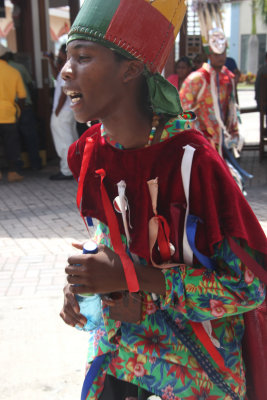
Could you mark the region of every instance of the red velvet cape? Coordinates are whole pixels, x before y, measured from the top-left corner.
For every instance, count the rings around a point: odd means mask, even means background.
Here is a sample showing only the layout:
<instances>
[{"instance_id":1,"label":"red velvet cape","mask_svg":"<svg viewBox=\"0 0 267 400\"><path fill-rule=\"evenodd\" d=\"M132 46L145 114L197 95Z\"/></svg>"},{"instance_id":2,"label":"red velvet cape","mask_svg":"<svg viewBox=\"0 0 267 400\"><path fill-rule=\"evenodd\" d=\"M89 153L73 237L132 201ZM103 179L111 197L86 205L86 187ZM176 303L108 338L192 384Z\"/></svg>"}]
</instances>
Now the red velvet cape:
<instances>
[{"instance_id":1,"label":"red velvet cape","mask_svg":"<svg viewBox=\"0 0 267 400\"><path fill-rule=\"evenodd\" d=\"M266 255L267 251L266 237L259 223L240 190L234 181L224 161L211 147L206 139L197 130L188 130L160 143L145 148L129 150L121 150L113 147L100 136L100 125L95 125L84 133L82 137L70 147L68 157L69 166L74 176L78 181L86 138L90 136L94 139L95 143L86 176L83 190L82 215L96 218L107 224L100 193L100 178L94 171L103 168L107 172L104 181L105 187L111 201L118 195L117 183L123 179L126 183L126 194L130 208L131 226L130 233L132 241L130 246L130 250L149 261L148 232L148 221L153 215L147 181L158 177L159 184L158 213L166 218L171 228L171 243L176 243L177 249L174 261L180 260L184 212L186 203L181 176L181 162L184 151L182 147L188 144L196 148L193 161L190 184L190 213L200 218L202 222L198 224L196 242L198 250L207 255L211 255L213 245L219 242L225 237L231 236L245 240L250 247ZM121 214L116 213L121 233L124 233Z\"/></svg>"},{"instance_id":2,"label":"red velvet cape","mask_svg":"<svg viewBox=\"0 0 267 400\"><path fill-rule=\"evenodd\" d=\"M130 230L132 241L130 248L132 252L149 260L148 239L148 221L153 215L146 181L159 177L159 187L158 212L166 218L171 228L171 242L177 247L173 260L182 262L182 240L186 202L181 177L181 161L183 153L183 146L189 144L196 149L193 160L190 185L190 213L199 217L202 222L198 224L196 243L198 250L209 256L212 254L212 246L226 237L235 237L246 241L250 247L262 253L265 258L265 270L266 266L267 241L266 237L249 205L232 177L223 159L211 147L208 142L199 132L192 130L177 135L165 141L147 148L132 150L121 150L111 147L100 135L100 125L95 125L70 147L68 159L70 168L78 181L86 138L91 135L95 140L94 148L85 180L82 205L82 212L84 216L95 217L106 223L106 219L100 195L100 178L94 171L103 167L107 173L104 183L111 202L117 195L117 183L121 180L126 180L126 195L130 204L132 230ZM267 400L267 383L266 379L267 361L267 346L266 342L267 326L267 300L260 307L245 314L245 323L246 327L243 348L247 372L247 393L249 400ZM121 215L116 213L121 233L124 233Z\"/></svg>"}]
</instances>

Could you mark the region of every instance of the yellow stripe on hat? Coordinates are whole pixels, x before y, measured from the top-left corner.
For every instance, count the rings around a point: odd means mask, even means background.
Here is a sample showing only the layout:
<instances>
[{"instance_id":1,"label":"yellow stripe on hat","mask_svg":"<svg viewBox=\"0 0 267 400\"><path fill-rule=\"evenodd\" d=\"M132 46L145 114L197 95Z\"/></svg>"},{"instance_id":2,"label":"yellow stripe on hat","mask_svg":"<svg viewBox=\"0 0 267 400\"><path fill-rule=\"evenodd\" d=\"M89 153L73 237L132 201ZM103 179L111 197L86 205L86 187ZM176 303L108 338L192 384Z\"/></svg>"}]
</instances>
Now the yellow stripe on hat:
<instances>
[{"instance_id":1,"label":"yellow stripe on hat","mask_svg":"<svg viewBox=\"0 0 267 400\"><path fill-rule=\"evenodd\" d=\"M186 10L187 6L186 5L186 0L144 0L149 3L154 7L167 19L171 22L174 27L174 37L176 37L180 29Z\"/></svg>"}]
</instances>

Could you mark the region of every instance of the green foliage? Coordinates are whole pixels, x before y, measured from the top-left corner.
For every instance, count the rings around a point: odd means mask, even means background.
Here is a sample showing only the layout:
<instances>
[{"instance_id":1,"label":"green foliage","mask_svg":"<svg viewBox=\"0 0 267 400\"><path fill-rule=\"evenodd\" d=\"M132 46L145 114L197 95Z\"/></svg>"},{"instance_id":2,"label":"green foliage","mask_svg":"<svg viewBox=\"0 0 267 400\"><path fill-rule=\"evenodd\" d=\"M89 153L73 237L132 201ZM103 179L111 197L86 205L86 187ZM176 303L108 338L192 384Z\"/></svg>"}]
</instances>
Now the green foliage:
<instances>
[{"instance_id":1,"label":"green foliage","mask_svg":"<svg viewBox=\"0 0 267 400\"><path fill-rule=\"evenodd\" d=\"M258 0L259 7L259 11L262 16L263 19L265 24L267 24L267 0Z\"/></svg>"}]
</instances>

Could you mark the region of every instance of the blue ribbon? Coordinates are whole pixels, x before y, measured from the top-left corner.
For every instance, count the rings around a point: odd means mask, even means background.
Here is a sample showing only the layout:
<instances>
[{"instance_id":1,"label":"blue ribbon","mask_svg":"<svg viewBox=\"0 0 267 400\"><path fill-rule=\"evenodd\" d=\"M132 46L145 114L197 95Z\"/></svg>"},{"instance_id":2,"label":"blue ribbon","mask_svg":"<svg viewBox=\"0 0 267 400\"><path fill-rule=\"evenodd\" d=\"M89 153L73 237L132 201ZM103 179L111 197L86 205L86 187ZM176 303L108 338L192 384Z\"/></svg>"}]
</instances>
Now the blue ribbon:
<instances>
[{"instance_id":1,"label":"blue ribbon","mask_svg":"<svg viewBox=\"0 0 267 400\"><path fill-rule=\"evenodd\" d=\"M253 175L249 173L242 168L240 166L229 149L228 150L224 144L223 146L223 154L224 158L230 162L236 169L240 174L242 178L252 179L253 177Z\"/></svg>"},{"instance_id":2,"label":"blue ribbon","mask_svg":"<svg viewBox=\"0 0 267 400\"><path fill-rule=\"evenodd\" d=\"M93 219L90 217L86 217L87 223L89 227L93 227L94 226Z\"/></svg>"},{"instance_id":3,"label":"blue ribbon","mask_svg":"<svg viewBox=\"0 0 267 400\"><path fill-rule=\"evenodd\" d=\"M93 383L93 382L97 375L105 358L106 354L102 354L104 355L97 356L93 361L88 372L87 372L83 385L81 395L81 400L86 400L86 398L91 387Z\"/></svg>"},{"instance_id":4,"label":"blue ribbon","mask_svg":"<svg viewBox=\"0 0 267 400\"><path fill-rule=\"evenodd\" d=\"M197 225L198 221L201 219L197 217L189 214L187 218L186 229L186 231L188 242L194 254L201 264L206 267L209 271L213 271L215 268L215 264L213 260L198 251L195 244L195 240Z\"/></svg>"}]
</instances>

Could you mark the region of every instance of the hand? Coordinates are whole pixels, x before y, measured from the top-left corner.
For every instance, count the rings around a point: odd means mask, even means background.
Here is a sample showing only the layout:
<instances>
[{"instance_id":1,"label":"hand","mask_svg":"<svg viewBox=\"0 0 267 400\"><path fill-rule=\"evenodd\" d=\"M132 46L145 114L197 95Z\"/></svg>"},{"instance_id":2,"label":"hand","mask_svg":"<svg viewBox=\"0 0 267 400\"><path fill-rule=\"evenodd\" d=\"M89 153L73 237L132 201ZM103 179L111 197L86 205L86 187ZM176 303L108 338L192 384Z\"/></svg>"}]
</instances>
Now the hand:
<instances>
[{"instance_id":1,"label":"hand","mask_svg":"<svg viewBox=\"0 0 267 400\"><path fill-rule=\"evenodd\" d=\"M98 245L98 254L86 254L71 256L68 260L69 264L64 271L67 273L67 280L70 285L70 292L77 294L90 293L107 293L127 290L127 286L121 261L118 255L104 245Z\"/></svg>"},{"instance_id":2,"label":"hand","mask_svg":"<svg viewBox=\"0 0 267 400\"><path fill-rule=\"evenodd\" d=\"M76 325L80 326L81 328L85 325L87 321L85 317L81 314L80 315L80 310L79 305L73 293L70 292L70 286L68 283L64 288L63 292L64 294L64 302L63 307L60 313L60 316L66 324L67 324L74 327Z\"/></svg>"},{"instance_id":3,"label":"hand","mask_svg":"<svg viewBox=\"0 0 267 400\"><path fill-rule=\"evenodd\" d=\"M56 118L57 117L58 117L59 114L61 110L61 108L57 107L55 111Z\"/></svg>"}]
</instances>

